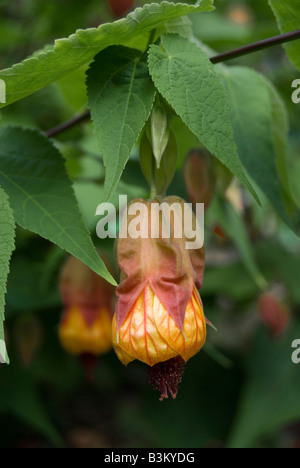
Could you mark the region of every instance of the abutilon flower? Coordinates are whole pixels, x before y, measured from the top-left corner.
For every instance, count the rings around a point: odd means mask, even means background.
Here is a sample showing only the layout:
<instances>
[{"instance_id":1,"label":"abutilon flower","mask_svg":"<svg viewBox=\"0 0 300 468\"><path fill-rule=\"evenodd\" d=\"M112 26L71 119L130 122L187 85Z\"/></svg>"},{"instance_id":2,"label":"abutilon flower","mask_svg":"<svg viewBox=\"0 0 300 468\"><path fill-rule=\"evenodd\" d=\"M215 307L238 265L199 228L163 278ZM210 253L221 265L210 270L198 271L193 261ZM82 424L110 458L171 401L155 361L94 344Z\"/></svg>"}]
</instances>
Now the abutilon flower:
<instances>
[{"instance_id":1,"label":"abutilon flower","mask_svg":"<svg viewBox=\"0 0 300 468\"><path fill-rule=\"evenodd\" d=\"M62 345L69 353L80 356L82 361L88 372L94 367L97 356L107 352L112 348L111 340L111 336L113 309L113 301L115 288L75 257L69 256L63 268L60 280L60 289L64 306L63 316L59 325L59 338Z\"/></svg>"},{"instance_id":2,"label":"abutilon flower","mask_svg":"<svg viewBox=\"0 0 300 468\"><path fill-rule=\"evenodd\" d=\"M194 355L203 347L206 337L206 320L204 316L202 303L198 291L202 284L204 265L204 248L187 249L183 218L184 201L177 197L168 197L164 199L158 197L152 201L134 200L145 206L137 220L131 212L131 203L128 208L126 222L127 228L124 236L124 221L116 245L116 255L121 272L121 281L116 291L117 297L116 311L113 320L113 344L120 361L126 365L136 358L150 366L150 381L155 388L161 392L161 399L167 398L169 393L175 398L182 375L185 362ZM157 227L152 223L158 223L151 215L153 204L171 208L170 227L170 238L163 237L164 215L160 216ZM129 235L131 221L140 226L141 237L132 239ZM182 234L180 238L175 237L177 227L182 227ZM191 217L195 229L196 218L190 207ZM155 239L151 234L153 226L158 234Z\"/></svg>"}]
</instances>

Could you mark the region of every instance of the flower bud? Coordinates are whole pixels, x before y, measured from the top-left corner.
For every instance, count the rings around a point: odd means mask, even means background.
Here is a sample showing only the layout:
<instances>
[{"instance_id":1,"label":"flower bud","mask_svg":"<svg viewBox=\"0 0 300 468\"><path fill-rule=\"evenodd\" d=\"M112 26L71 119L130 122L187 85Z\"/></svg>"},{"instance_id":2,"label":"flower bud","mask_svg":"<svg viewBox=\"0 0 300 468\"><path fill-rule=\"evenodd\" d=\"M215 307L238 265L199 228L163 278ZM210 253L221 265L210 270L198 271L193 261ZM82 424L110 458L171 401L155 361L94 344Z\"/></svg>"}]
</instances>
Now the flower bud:
<instances>
[{"instance_id":1,"label":"flower bud","mask_svg":"<svg viewBox=\"0 0 300 468\"><path fill-rule=\"evenodd\" d=\"M116 246L116 254L121 273L121 281L117 289L117 303L113 323L113 344L120 361L126 365L133 360L138 359L154 369L157 364L164 362L165 364L157 373L153 372L150 379L154 387L161 390L162 398L167 397L168 390L174 398L177 392L177 385L173 384L168 386L165 380L162 386L161 371L170 376L167 380L179 383L180 379L177 374L183 366L175 366L174 362L185 362L203 347L206 337L206 320L204 316L202 303L198 291L202 284L204 265L204 248L187 249L187 232L192 231L186 229L184 210L189 208L193 227L196 233L199 228L196 217L187 204L177 197L168 197L164 199L157 197L152 201L137 200L140 214L136 220L130 203L125 220L122 224ZM130 237L132 224L139 225L141 235ZM173 368L177 376L175 380L171 376Z\"/></svg>"},{"instance_id":2,"label":"flower bud","mask_svg":"<svg viewBox=\"0 0 300 468\"><path fill-rule=\"evenodd\" d=\"M217 225L214 226L213 231L215 235L223 241L226 241L227 239L227 237L224 231L221 226L217 224Z\"/></svg>"},{"instance_id":3,"label":"flower bud","mask_svg":"<svg viewBox=\"0 0 300 468\"><path fill-rule=\"evenodd\" d=\"M168 117L166 111L162 105L154 105L151 115L151 137L153 153L156 163L158 169L160 168L161 160L168 143L169 139Z\"/></svg>"},{"instance_id":4,"label":"flower bud","mask_svg":"<svg viewBox=\"0 0 300 468\"><path fill-rule=\"evenodd\" d=\"M206 209L208 208L213 198L215 190L216 181L213 168L213 157L207 150L203 149L199 150L192 150L187 156L184 168L184 178L189 198L194 207L195 207L197 203L204 203Z\"/></svg>"},{"instance_id":5,"label":"flower bud","mask_svg":"<svg viewBox=\"0 0 300 468\"><path fill-rule=\"evenodd\" d=\"M265 293L260 296L259 301L259 316L261 320L266 326L274 338L284 332L290 322L291 316L290 311L286 305L282 302L272 293Z\"/></svg>"}]
</instances>

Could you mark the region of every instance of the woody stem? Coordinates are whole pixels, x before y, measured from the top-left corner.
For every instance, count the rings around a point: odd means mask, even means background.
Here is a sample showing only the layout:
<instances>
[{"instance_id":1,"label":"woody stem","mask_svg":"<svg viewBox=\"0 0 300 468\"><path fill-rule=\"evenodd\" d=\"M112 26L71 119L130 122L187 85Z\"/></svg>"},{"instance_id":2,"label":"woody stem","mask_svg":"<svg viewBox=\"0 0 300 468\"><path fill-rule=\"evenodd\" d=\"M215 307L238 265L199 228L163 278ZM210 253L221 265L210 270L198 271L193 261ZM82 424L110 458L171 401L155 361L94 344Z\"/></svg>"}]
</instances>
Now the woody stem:
<instances>
[{"instance_id":1,"label":"woody stem","mask_svg":"<svg viewBox=\"0 0 300 468\"><path fill-rule=\"evenodd\" d=\"M211 62L215 64L233 59L243 56L272 47L278 45L300 39L300 29L284 34L283 34L266 39L228 52L223 53L211 58Z\"/></svg>"}]
</instances>

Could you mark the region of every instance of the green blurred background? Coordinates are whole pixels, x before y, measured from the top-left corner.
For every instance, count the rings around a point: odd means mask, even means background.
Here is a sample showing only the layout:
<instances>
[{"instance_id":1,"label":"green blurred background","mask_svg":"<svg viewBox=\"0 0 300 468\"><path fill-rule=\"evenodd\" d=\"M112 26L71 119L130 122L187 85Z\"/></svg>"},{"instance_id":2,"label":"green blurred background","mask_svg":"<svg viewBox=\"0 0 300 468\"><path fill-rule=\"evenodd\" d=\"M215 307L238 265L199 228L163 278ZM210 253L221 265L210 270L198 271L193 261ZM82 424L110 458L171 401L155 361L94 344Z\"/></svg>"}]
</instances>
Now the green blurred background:
<instances>
[{"instance_id":1,"label":"green blurred background","mask_svg":"<svg viewBox=\"0 0 300 468\"><path fill-rule=\"evenodd\" d=\"M137 361L125 368L118 360L113 351L99 358L93 381L87 382L84 371L78 359L65 353L58 340L57 331L63 308L58 289L58 276L65 254L48 242L21 229L17 231L16 250L13 256L8 284L6 319L5 325L10 365L0 367L0 447L141 447L164 448L227 447L300 447L300 365L291 363L292 341L300 338L299 240L276 216L266 202L262 209L250 202L247 207L246 224L251 233L251 244L259 270L280 299L289 309L291 317L285 330L276 339L259 317L259 299L261 292L241 258L233 238L220 239L207 225L206 234L207 262L202 297L206 316L214 323L218 331L209 330L207 344L201 352L188 362L177 399L159 402L159 395L149 386L147 367ZM104 0L53 0L46 2L35 0L0 0L0 68L9 67L58 38L68 36L79 28L93 27L114 19ZM194 30L198 38L220 53L279 33L267 0L233 1L215 0L216 12L193 16ZM97 144L89 123L84 123L61 135L56 141L63 153L81 207L91 231L95 232L95 208L100 201L104 171L97 158ZM47 130L86 108L85 86L78 84L74 75L72 83L63 80L0 112L0 125L11 123L32 126ZM278 47L235 60L231 64L247 65L261 72L275 84L287 106L290 122L288 165L294 195L300 202L300 161L298 157L300 146L300 107L291 102L291 84L299 75L289 62L282 48ZM148 195L147 185L139 171L137 156L133 154L116 193L127 193L129 198ZM186 197L180 166L170 191ZM107 241L100 245L112 257L113 242ZM188 140L181 143L184 152L190 144Z\"/></svg>"}]
</instances>

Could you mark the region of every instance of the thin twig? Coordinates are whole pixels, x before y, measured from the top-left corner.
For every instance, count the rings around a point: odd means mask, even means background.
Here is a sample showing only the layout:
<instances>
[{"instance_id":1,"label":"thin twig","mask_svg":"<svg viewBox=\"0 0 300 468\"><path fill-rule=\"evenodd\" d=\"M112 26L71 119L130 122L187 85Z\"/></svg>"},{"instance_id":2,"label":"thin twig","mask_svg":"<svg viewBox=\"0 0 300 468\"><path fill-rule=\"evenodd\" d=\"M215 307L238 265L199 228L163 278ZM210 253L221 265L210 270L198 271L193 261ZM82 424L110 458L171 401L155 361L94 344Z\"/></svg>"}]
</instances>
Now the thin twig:
<instances>
[{"instance_id":1,"label":"thin twig","mask_svg":"<svg viewBox=\"0 0 300 468\"><path fill-rule=\"evenodd\" d=\"M67 121L45 132L45 135L49 138L51 138L71 128L77 124L81 122L90 118L90 111L88 110L83 113L79 115L74 117Z\"/></svg>"},{"instance_id":2,"label":"thin twig","mask_svg":"<svg viewBox=\"0 0 300 468\"><path fill-rule=\"evenodd\" d=\"M78 183L88 183L103 184L105 182L105 178L103 177L94 178L92 177L76 177L74 180Z\"/></svg>"},{"instance_id":3,"label":"thin twig","mask_svg":"<svg viewBox=\"0 0 300 468\"><path fill-rule=\"evenodd\" d=\"M233 50L216 56L211 58L211 62L215 64L247 55L254 52L259 51L278 45L300 39L300 29L295 31L280 35L257 42L238 49Z\"/></svg>"},{"instance_id":4,"label":"thin twig","mask_svg":"<svg viewBox=\"0 0 300 468\"><path fill-rule=\"evenodd\" d=\"M230 60L272 47L278 45L300 39L300 30L296 30L291 32L266 39L228 52L223 53L214 57L210 59L213 64L224 62ZM90 111L87 110L82 114L71 119L47 131L45 134L49 139L69 129L75 125L81 122L90 118Z\"/></svg>"}]
</instances>

